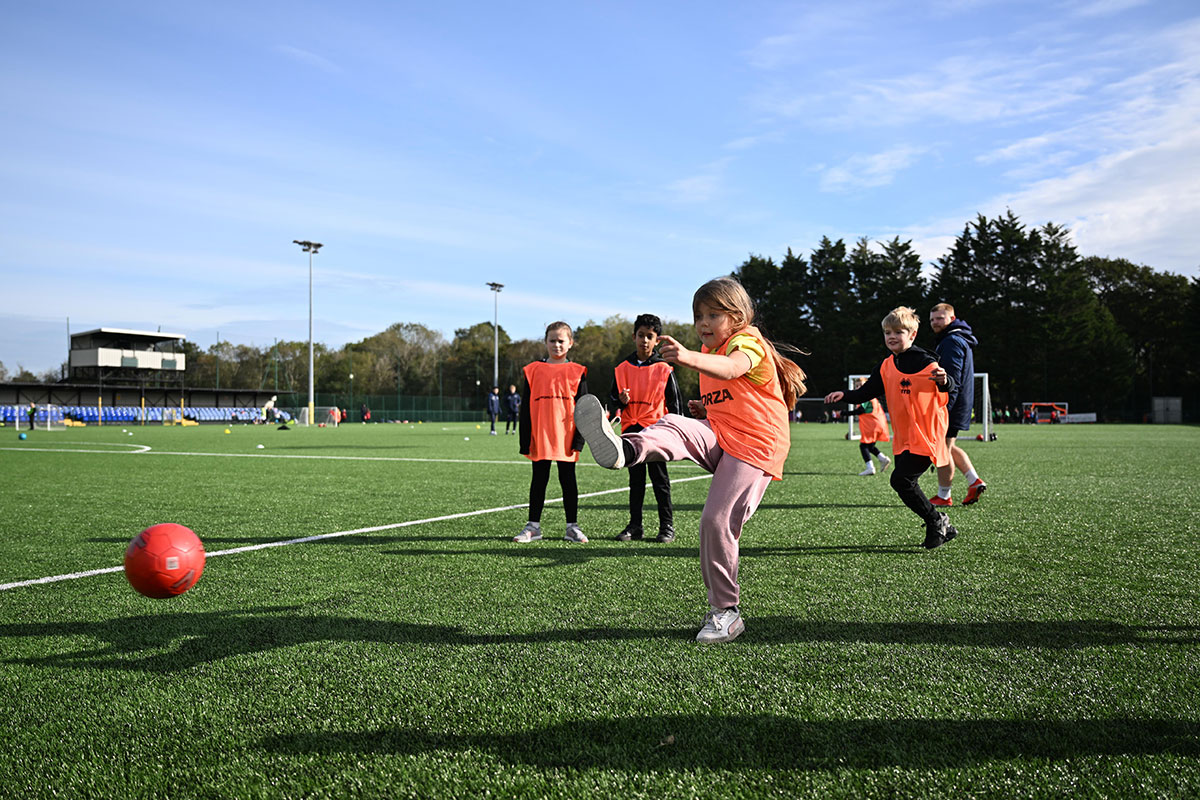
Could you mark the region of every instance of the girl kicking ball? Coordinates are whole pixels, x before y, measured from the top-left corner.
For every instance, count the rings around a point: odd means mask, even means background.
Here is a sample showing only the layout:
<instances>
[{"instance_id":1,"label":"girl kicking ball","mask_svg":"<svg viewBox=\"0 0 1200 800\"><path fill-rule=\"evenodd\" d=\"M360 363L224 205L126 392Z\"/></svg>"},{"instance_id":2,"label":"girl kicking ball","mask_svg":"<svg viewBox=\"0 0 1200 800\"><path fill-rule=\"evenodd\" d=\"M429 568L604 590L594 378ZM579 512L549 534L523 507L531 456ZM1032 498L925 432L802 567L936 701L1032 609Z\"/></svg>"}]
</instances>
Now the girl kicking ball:
<instances>
[{"instance_id":1,"label":"girl kicking ball","mask_svg":"<svg viewBox=\"0 0 1200 800\"><path fill-rule=\"evenodd\" d=\"M703 347L696 353L669 336L661 336L660 355L669 362L699 372L701 399L687 403L694 419L671 413L643 430L618 437L608 423L603 407L595 396L587 395L577 403L575 421L599 465L613 469L649 462L691 459L714 475L700 521L700 560L710 608L695 640L706 643L727 642L737 637L745 628L739 605L738 563L740 534L744 525L757 508L770 481L781 479L790 444L788 412L805 390L803 372L795 363L779 354L773 344L754 326L753 302L739 282L731 278L717 278L699 287L693 298L694 322Z\"/></svg>"}]
</instances>

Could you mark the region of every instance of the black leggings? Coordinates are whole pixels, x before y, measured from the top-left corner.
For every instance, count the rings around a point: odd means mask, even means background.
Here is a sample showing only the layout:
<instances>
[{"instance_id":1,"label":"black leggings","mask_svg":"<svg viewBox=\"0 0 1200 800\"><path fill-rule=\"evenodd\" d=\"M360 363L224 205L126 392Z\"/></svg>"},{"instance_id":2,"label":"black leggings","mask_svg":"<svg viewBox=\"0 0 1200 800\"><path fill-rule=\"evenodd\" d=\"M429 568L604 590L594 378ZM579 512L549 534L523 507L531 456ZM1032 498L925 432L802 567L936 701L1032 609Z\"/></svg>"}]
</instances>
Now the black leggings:
<instances>
[{"instance_id":1,"label":"black leggings","mask_svg":"<svg viewBox=\"0 0 1200 800\"><path fill-rule=\"evenodd\" d=\"M529 521L540 522L545 500L545 495L549 480L552 463L557 463L559 480L563 495L563 505L567 524L576 523L578 508L578 489L574 462L542 460L532 462L533 471L529 494Z\"/></svg>"},{"instance_id":2,"label":"black leggings","mask_svg":"<svg viewBox=\"0 0 1200 800\"><path fill-rule=\"evenodd\" d=\"M894 464L889 483L907 507L927 522L933 520L939 512L930 502L919 486L918 480L928 469L933 461L927 456L911 454L908 450L894 455Z\"/></svg>"},{"instance_id":3,"label":"black leggings","mask_svg":"<svg viewBox=\"0 0 1200 800\"><path fill-rule=\"evenodd\" d=\"M872 463L869 455L873 454L879 456L880 452L874 443L859 442L859 446L863 461L868 464Z\"/></svg>"}]
</instances>

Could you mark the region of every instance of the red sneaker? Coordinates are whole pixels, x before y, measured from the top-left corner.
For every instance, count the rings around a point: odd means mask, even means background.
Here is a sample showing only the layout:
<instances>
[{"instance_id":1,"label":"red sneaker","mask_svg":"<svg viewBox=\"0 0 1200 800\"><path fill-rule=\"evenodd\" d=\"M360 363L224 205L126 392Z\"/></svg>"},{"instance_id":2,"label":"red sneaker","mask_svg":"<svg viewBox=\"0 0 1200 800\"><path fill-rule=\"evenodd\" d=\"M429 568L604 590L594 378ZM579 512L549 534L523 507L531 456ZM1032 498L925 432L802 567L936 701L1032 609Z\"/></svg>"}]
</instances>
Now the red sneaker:
<instances>
[{"instance_id":1,"label":"red sneaker","mask_svg":"<svg viewBox=\"0 0 1200 800\"><path fill-rule=\"evenodd\" d=\"M953 500L948 498L944 499L938 496L934 496L933 498L930 498L930 503L935 506L948 507L953 505Z\"/></svg>"},{"instance_id":2,"label":"red sneaker","mask_svg":"<svg viewBox=\"0 0 1200 800\"><path fill-rule=\"evenodd\" d=\"M977 502L980 496L987 487L985 483L981 479L977 479L973 484L971 484L963 501L963 505L969 505Z\"/></svg>"}]
</instances>

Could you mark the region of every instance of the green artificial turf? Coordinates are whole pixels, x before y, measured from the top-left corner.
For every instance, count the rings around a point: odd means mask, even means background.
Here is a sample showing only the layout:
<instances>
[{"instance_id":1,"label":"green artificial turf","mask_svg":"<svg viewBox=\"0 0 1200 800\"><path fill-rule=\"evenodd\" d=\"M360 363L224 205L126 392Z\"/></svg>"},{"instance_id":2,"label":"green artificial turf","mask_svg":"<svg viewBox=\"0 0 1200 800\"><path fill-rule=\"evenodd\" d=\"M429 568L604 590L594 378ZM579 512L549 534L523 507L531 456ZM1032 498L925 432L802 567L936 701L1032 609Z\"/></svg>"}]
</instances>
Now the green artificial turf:
<instances>
[{"instance_id":1,"label":"green artificial turf","mask_svg":"<svg viewBox=\"0 0 1200 800\"><path fill-rule=\"evenodd\" d=\"M547 505L542 543L512 544L525 518L526 502L530 469L511 438L465 424L350 425L335 429L103 427L18 436L0 428L0 585L119 565L128 540L147 525L171 520L194 529L210 554L201 582L181 598L151 601L132 592L120 572L0 590L0 797L134 797L859 797L1179 797L1200 795L1200 602L1196 582L1200 505L1192 471L1200 429L1174 426L1005 426L996 443L965 443L990 488L977 505L948 509L961 536L937 551L922 550L923 528L880 476L861 478L857 447L834 425L796 425L785 481L773 484L743 534L740 581L747 631L734 643L703 647L692 642L707 607L697 559L697 525L709 480L690 463L671 467L675 485L677 542L614 542L626 519L625 474L601 470L585 455L578 470L581 493L619 490L581 500L580 522L591 544L564 543L561 504ZM383 529L225 555L218 551L364 528ZM654 495L647 491L647 524L653 530Z\"/></svg>"}]
</instances>

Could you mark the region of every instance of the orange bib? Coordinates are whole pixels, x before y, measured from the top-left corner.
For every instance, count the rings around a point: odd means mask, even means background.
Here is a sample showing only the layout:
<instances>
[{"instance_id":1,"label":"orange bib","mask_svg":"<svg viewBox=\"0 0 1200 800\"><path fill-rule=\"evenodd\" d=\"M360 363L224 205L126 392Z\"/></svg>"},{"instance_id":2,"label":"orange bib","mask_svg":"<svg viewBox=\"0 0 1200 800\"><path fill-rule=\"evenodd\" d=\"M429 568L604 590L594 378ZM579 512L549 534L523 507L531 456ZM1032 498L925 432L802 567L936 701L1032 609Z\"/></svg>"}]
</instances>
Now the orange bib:
<instances>
[{"instance_id":1,"label":"orange bib","mask_svg":"<svg viewBox=\"0 0 1200 800\"><path fill-rule=\"evenodd\" d=\"M670 364L666 362L657 362L638 367L627 360L620 363L615 370L618 391L628 389L630 394L630 399L621 414L622 433L635 424L645 428L662 419L667 413L666 408L665 389L672 372Z\"/></svg>"},{"instance_id":2,"label":"orange bib","mask_svg":"<svg viewBox=\"0 0 1200 800\"><path fill-rule=\"evenodd\" d=\"M758 366L771 377L761 386L752 383L745 374L733 380L720 380L701 374L699 379L701 399L706 409L708 419L720 445L726 453L761 469L775 480L782 480L783 469L790 447L790 430L788 422L788 411L779 382L772 350L755 327L749 326L735 334L750 334L764 346L766 367ZM727 355L728 340L714 352L719 355Z\"/></svg>"},{"instance_id":3,"label":"orange bib","mask_svg":"<svg viewBox=\"0 0 1200 800\"><path fill-rule=\"evenodd\" d=\"M889 357L883 363L880 369L894 433L893 453L908 452L929 457L938 467L950 464L950 455L945 436L948 428L948 393L941 391L929 377L936 364L932 363L918 373L907 376L896 369L893 359Z\"/></svg>"},{"instance_id":4,"label":"orange bib","mask_svg":"<svg viewBox=\"0 0 1200 800\"><path fill-rule=\"evenodd\" d=\"M860 436L863 443L886 442L891 439L886 418L878 401L873 399L869 401L871 408L869 412L859 415Z\"/></svg>"},{"instance_id":5,"label":"orange bib","mask_svg":"<svg viewBox=\"0 0 1200 800\"><path fill-rule=\"evenodd\" d=\"M530 389L529 409L531 423L529 460L534 461L546 460L576 462L580 455L571 447L575 432L573 417L576 396L580 383L587 371L585 366L572 362L554 364L538 361L526 365L523 370Z\"/></svg>"}]
</instances>

